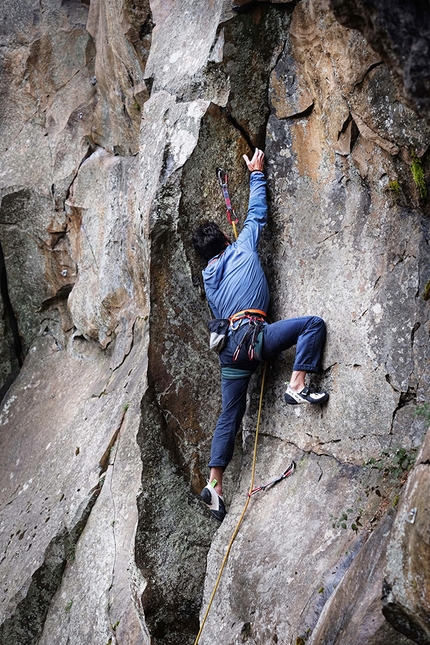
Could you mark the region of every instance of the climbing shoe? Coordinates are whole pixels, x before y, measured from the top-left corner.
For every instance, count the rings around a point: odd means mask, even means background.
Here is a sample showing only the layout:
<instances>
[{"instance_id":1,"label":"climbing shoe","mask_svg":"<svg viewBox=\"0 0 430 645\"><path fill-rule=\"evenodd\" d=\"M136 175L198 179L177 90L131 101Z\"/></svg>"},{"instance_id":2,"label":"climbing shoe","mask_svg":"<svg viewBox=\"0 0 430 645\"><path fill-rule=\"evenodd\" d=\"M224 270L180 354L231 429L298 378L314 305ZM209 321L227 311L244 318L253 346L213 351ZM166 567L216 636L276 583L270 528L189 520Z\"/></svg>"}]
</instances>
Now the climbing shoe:
<instances>
[{"instance_id":1,"label":"climbing shoe","mask_svg":"<svg viewBox=\"0 0 430 645\"><path fill-rule=\"evenodd\" d=\"M226 514L224 502L222 497L218 495L214 488L217 482L215 479L211 482L205 487L202 491L200 495L201 500L207 505L212 515L218 520L222 522Z\"/></svg>"},{"instance_id":2,"label":"climbing shoe","mask_svg":"<svg viewBox=\"0 0 430 645\"><path fill-rule=\"evenodd\" d=\"M311 387L307 387L303 388L300 392L296 392L292 390L289 384L287 384L287 389L285 393L285 400L287 404L291 405L295 405L299 404L306 403L316 404L325 402L329 398L329 394L325 392L317 392Z\"/></svg>"}]
</instances>

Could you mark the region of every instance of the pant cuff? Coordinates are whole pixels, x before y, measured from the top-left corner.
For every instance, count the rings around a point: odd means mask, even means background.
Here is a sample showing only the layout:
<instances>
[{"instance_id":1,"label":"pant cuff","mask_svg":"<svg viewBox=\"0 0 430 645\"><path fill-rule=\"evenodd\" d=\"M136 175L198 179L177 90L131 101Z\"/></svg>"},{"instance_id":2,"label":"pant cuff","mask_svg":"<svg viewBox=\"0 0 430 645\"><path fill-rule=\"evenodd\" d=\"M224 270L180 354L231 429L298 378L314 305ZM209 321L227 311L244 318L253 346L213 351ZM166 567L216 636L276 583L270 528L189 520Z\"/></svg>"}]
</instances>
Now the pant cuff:
<instances>
[{"instance_id":1,"label":"pant cuff","mask_svg":"<svg viewBox=\"0 0 430 645\"><path fill-rule=\"evenodd\" d=\"M312 364L297 364L293 365L293 370L296 371L304 371L308 372L315 373L319 372L319 367L318 365L316 366Z\"/></svg>"},{"instance_id":2,"label":"pant cuff","mask_svg":"<svg viewBox=\"0 0 430 645\"><path fill-rule=\"evenodd\" d=\"M210 461L208 465L209 468L214 468L216 467L225 469L227 465L224 461L224 463L220 463L215 460L216 461Z\"/></svg>"}]
</instances>

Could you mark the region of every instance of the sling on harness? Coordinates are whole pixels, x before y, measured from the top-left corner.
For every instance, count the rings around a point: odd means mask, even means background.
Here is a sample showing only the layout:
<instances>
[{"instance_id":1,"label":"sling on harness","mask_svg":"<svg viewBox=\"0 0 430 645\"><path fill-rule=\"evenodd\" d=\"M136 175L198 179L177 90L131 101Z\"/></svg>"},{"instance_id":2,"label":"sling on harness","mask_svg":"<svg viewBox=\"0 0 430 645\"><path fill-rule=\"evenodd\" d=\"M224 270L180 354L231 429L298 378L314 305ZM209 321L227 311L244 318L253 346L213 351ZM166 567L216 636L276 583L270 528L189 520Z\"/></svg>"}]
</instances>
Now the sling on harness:
<instances>
[{"instance_id":1,"label":"sling on harness","mask_svg":"<svg viewBox=\"0 0 430 645\"><path fill-rule=\"evenodd\" d=\"M230 326L233 330L238 329L244 319L247 319L248 323L248 328L237 347L233 355L233 361L237 361L239 357L243 345L248 345L248 358L252 361L255 357L255 348L258 337L261 331L266 318L266 313L260 310L251 309L238 312L230 317ZM240 322L238 326L235 326L236 322Z\"/></svg>"},{"instance_id":2,"label":"sling on harness","mask_svg":"<svg viewBox=\"0 0 430 645\"><path fill-rule=\"evenodd\" d=\"M264 319L249 316L247 318L249 323L248 328L237 347L233 355L233 361L237 361L239 357L242 348L244 344L248 346L248 357L251 362L255 356L255 345L256 345L258 336L263 327Z\"/></svg>"},{"instance_id":3,"label":"sling on harness","mask_svg":"<svg viewBox=\"0 0 430 645\"><path fill-rule=\"evenodd\" d=\"M217 168L216 171L217 175L223 194L226 206L227 212L227 217L229 222L232 226L235 237L237 240L237 233L236 226L239 221L233 208L232 209L231 201L229 196L227 184L228 184L228 175L222 168Z\"/></svg>"}]
</instances>

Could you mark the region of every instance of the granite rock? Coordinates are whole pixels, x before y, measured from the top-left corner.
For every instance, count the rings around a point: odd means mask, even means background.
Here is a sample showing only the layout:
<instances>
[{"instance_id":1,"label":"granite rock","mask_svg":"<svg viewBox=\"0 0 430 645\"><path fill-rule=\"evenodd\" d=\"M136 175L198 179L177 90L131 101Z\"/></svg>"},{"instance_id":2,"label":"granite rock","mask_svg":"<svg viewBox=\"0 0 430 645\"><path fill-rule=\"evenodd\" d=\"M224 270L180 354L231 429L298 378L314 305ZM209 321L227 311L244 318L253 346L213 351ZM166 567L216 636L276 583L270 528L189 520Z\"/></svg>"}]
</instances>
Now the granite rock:
<instances>
[{"instance_id":1,"label":"granite rock","mask_svg":"<svg viewBox=\"0 0 430 645\"><path fill-rule=\"evenodd\" d=\"M262 373L258 370L251 382L246 413L233 460L225 474L226 519L221 527L199 503L198 494L206 482L211 436L221 404L217 358L208 348L207 320L211 315L203 294L200 262L190 244L191 231L206 218L228 227L215 169L228 170L230 194L242 227L247 207L249 177L241 156L257 146L265 149L270 217L259 248L271 290L270 319L314 314L324 317L328 331L322 371L315 381L331 393L327 406L287 408L282 397L294 361L293 348L267 365L254 483L265 483L295 461L295 474L251 499L199 642L203 643L333 643L345 645L428 642L428 485L429 315L427 294L429 281L429 140L425 54L428 31L418 2L385 10L383 3L334 0L208 2L63 0L3 2L0 26L1 91L0 240L1 331L0 488L0 643L185 645L194 641L229 540L247 498Z\"/></svg>"}]
</instances>

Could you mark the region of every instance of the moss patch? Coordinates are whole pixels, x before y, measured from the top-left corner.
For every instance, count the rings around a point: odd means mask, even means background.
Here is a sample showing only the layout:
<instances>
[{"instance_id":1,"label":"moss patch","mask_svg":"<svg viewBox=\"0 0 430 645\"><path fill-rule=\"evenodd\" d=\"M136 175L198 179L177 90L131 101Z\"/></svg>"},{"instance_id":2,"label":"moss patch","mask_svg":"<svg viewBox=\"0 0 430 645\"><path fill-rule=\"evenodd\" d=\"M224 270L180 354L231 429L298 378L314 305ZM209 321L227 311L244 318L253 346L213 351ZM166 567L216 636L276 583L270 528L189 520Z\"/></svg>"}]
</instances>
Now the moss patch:
<instances>
[{"instance_id":1,"label":"moss patch","mask_svg":"<svg viewBox=\"0 0 430 645\"><path fill-rule=\"evenodd\" d=\"M387 189L397 197L400 195L400 185L398 181L396 180L392 180L394 181L390 181L387 187Z\"/></svg>"},{"instance_id":2,"label":"moss patch","mask_svg":"<svg viewBox=\"0 0 430 645\"><path fill-rule=\"evenodd\" d=\"M417 157L416 153L413 151L411 154L412 157L411 168L412 175L420 196L423 199L427 197L427 189L424 172L422 161L421 159Z\"/></svg>"}]
</instances>

